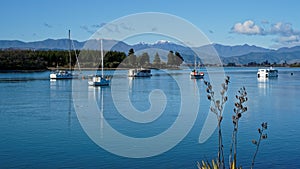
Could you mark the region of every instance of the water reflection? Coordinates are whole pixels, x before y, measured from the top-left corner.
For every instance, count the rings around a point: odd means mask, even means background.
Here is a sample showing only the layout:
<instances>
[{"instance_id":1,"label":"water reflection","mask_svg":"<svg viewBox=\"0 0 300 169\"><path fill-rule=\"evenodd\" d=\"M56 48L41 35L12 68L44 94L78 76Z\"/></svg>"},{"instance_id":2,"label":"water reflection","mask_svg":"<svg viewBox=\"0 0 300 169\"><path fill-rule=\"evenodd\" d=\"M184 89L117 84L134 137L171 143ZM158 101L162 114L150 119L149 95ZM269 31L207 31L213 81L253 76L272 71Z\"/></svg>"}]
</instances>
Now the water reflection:
<instances>
[{"instance_id":1,"label":"water reflection","mask_svg":"<svg viewBox=\"0 0 300 169\"><path fill-rule=\"evenodd\" d=\"M132 90L133 86L133 77L128 77L129 83L129 89Z\"/></svg>"},{"instance_id":2,"label":"water reflection","mask_svg":"<svg viewBox=\"0 0 300 169\"><path fill-rule=\"evenodd\" d=\"M103 87L97 86L88 86L89 95L89 99L92 99L96 101L98 105L98 103L100 103L99 108L100 120L99 118L100 122L100 138L103 138L103 126L104 120L103 122L104 116L104 97L103 95L104 91Z\"/></svg>"},{"instance_id":3,"label":"water reflection","mask_svg":"<svg viewBox=\"0 0 300 169\"><path fill-rule=\"evenodd\" d=\"M152 123L144 124L133 123L120 115L114 105L111 94L113 88L116 92L115 97L121 97L129 87L126 72L122 70L114 80L117 87L89 87L86 80L57 80L52 81L46 80L14 81L1 81L0 93L2 97L1 104L1 119L0 150L5 153L0 158L6 163L1 163L1 168L51 168L51 166L74 168L74 166L87 166L91 168L117 168L121 163L128 168L161 168L161 163L167 163L169 167L176 166L182 168L195 168L194 163L202 157L215 158L217 133L203 144L198 144L199 133L204 125L204 121L209 107L209 103L206 97L205 86L202 81L198 81L201 100L198 116L194 126L188 135L179 144L169 151L161 155L151 158L135 159L120 157L105 151L105 149L99 148L87 138L87 134L82 130L89 129L98 134L95 139L101 140L110 139L110 134L106 132L109 125L122 134L134 137L143 138L154 136L168 130L177 117L182 118L179 114L181 100L178 94L180 89L173 79L166 73L159 76L154 76L150 79L135 79L131 81L135 99L131 102L136 102L146 108L150 107L148 97L150 92L145 90L146 84L150 86L148 90L161 89L167 97L167 107L162 116ZM282 68L279 75L278 79L256 79L254 67L244 72L244 68L229 69L228 75L232 78L231 89L237 89L243 85L247 88L249 95L249 111L240 123L243 131L240 136L241 146L245 151L240 151L239 158L243 160L240 163L246 166L252 158L253 146L250 141L258 136L256 129L262 121L266 121L271 124L268 130L269 138L263 142L262 149L259 153L260 158L257 158L256 168L300 168L299 157L299 135L296 129L300 127L299 114L300 76L299 69ZM197 83L189 79L188 73L181 70L175 75L191 89L185 93L189 99L197 98L192 92L196 93ZM67 128L69 96L72 85L74 86L72 98L77 112L78 120L73 110L71 114L72 125ZM125 143L116 144L117 140L111 139L111 144L120 150ZM224 123L225 132L230 132L231 123ZM93 99L88 99L88 97L97 99L98 111L92 107L95 103ZM228 95L235 95L237 90L229 90ZM3 74L4 78L11 76L16 79L14 74ZM179 128L181 128L191 123L184 122ZM289 75L292 70L294 72L293 76ZM147 100L139 101L146 96ZM127 151L132 151L130 145ZM38 76L50 77L43 74ZM36 161L43 161L41 165ZM280 156L273 155L279 152ZM226 104L230 108L232 104ZM284 165L281 161L287 161ZM159 102L164 101L163 97ZM31 75L28 79L32 77L36 75Z\"/></svg>"},{"instance_id":4,"label":"water reflection","mask_svg":"<svg viewBox=\"0 0 300 169\"><path fill-rule=\"evenodd\" d=\"M269 78L259 77L261 78L257 78L258 84L258 88L266 88L267 87L268 79Z\"/></svg>"},{"instance_id":5,"label":"water reflection","mask_svg":"<svg viewBox=\"0 0 300 169\"><path fill-rule=\"evenodd\" d=\"M269 87L269 83L268 78L262 77L258 78L257 77L258 84L257 82L258 87L258 91L260 96L266 96L268 87Z\"/></svg>"},{"instance_id":6,"label":"water reflection","mask_svg":"<svg viewBox=\"0 0 300 169\"><path fill-rule=\"evenodd\" d=\"M273 82L277 80L279 78L275 77L264 78L266 77L259 77L261 78L257 78L257 82L258 88L259 93L263 96L267 95L267 92L272 88L272 84L274 84Z\"/></svg>"},{"instance_id":7,"label":"water reflection","mask_svg":"<svg viewBox=\"0 0 300 169\"><path fill-rule=\"evenodd\" d=\"M71 121L72 103L72 91L71 93L72 85L72 81L70 80L62 80L50 79L50 98L55 99L55 100L63 97L64 98L68 101L65 102L65 105L68 105L68 109L67 113L68 117L68 126L70 130L71 125Z\"/></svg>"}]
</instances>

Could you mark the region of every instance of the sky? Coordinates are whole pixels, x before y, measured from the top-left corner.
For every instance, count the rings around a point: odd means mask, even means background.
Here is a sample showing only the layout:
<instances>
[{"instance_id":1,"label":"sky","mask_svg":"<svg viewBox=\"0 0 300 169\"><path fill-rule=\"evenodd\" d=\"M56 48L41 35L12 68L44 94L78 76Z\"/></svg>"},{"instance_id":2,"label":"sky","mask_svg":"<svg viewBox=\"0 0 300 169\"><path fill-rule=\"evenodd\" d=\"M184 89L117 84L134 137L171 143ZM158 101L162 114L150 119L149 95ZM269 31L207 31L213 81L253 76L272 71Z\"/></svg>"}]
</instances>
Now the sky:
<instances>
[{"instance_id":1,"label":"sky","mask_svg":"<svg viewBox=\"0 0 300 169\"><path fill-rule=\"evenodd\" d=\"M300 13L299 11L300 1L294 0L248 0L244 1L238 0L230 0L226 1L222 0L158 0L3 0L0 4L0 40L19 40L27 42L49 39L56 39L67 38L69 28L72 33L72 39L83 41L88 39L99 29L105 25L126 16L138 13L151 12L157 12L169 14L180 18L192 24L200 30L208 38L211 43L217 43L225 45L241 45L246 44L269 48L292 47L300 44ZM144 37L144 39L138 39L127 42L130 43L138 43L138 41L142 41L150 43L159 39ZM147 20L139 21L140 24L147 25Z\"/></svg>"}]
</instances>

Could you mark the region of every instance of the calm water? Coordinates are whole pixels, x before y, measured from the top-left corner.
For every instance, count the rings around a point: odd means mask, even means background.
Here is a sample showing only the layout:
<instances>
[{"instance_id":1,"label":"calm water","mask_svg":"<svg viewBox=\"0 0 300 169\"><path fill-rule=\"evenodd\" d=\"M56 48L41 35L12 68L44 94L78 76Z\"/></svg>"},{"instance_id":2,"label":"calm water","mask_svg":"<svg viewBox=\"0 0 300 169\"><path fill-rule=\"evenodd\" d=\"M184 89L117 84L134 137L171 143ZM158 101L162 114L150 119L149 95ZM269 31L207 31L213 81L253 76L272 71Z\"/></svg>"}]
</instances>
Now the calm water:
<instances>
[{"instance_id":1,"label":"calm water","mask_svg":"<svg viewBox=\"0 0 300 169\"><path fill-rule=\"evenodd\" d=\"M98 106L103 108L103 116L113 128L124 135L139 138L145 138L157 135L167 130L177 118L179 112L181 99L178 85L173 78L182 79L185 85L195 87L195 92L184 93L192 98L197 95L198 86L200 98L200 106L195 123L185 138L170 150L154 157L142 158L129 158L116 155L106 151L89 138L80 124L75 111L79 107L84 105L73 104L72 80L48 81L49 72L35 73L10 73L0 74L0 91L1 95L0 106L0 168L133 168L197 168L196 163L202 160L210 160L217 157L217 135L216 131L206 142L199 144L198 138L208 113L209 103L206 98L205 87L202 80L195 81L188 78L189 70L173 70L170 75L162 71L153 71L154 77L143 79L128 79L125 71L118 71L112 80L121 84L113 90L117 91L112 98L111 87L100 88L88 87L86 80L75 80L77 84L83 84L74 90L78 92L86 92L88 97L94 97ZM246 104L249 110L243 116L240 121L238 137L238 163L245 168L249 168L255 147L250 140L258 138L257 128L266 120L270 126L267 131L268 139L262 142L255 163L255 168L300 168L300 135L299 131L300 123L299 115L300 111L300 69L279 68L279 78L265 81L258 81L256 77L257 68L226 68L225 73L231 77L228 93L229 100L225 107L223 127L225 154L228 155L232 126L231 119L234 99L238 89L244 85L247 90L249 100ZM163 100L168 100L164 110L159 118L149 123L136 123L128 120L119 114L114 102L114 97L119 98L125 88L129 90L127 96L138 111L147 111L151 105L148 99L150 91L158 89L164 92ZM116 147L123 147L122 142L115 140L112 144ZM127 152L133 148L129 146ZM218 75L217 71L211 74ZM104 132L102 137L107 137ZM83 72L89 74L94 72Z\"/></svg>"}]
</instances>

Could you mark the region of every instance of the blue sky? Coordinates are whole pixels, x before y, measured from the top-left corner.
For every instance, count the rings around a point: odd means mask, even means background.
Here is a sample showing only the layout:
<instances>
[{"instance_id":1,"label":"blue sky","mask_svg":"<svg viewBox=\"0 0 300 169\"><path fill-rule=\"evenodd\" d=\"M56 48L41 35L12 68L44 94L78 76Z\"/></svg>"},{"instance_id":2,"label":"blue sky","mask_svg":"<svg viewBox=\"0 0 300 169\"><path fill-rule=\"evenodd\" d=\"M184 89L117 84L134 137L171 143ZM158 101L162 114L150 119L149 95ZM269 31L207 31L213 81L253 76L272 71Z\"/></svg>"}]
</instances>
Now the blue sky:
<instances>
[{"instance_id":1,"label":"blue sky","mask_svg":"<svg viewBox=\"0 0 300 169\"><path fill-rule=\"evenodd\" d=\"M212 43L218 43L226 45L242 45L246 43L250 45L254 45L271 48L300 45L300 15L299 10L300 2L295 0L291 1L254 0L248 1L235 0L231 1L213 0L207 0L205 1L197 0L184 1L174 0L85 0L5 0L1 2L0 11L1 16L0 37L1 40L13 40L32 41L43 40L48 38L55 39L66 38L68 29L72 30L72 38L81 41L89 39L93 32L99 28L104 24L125 16L132 14L146 12L159 12L171 14L184 19L193 24L205 34ZM143 41L147 42L147 38Z\"/></svg>"}]
</instances>

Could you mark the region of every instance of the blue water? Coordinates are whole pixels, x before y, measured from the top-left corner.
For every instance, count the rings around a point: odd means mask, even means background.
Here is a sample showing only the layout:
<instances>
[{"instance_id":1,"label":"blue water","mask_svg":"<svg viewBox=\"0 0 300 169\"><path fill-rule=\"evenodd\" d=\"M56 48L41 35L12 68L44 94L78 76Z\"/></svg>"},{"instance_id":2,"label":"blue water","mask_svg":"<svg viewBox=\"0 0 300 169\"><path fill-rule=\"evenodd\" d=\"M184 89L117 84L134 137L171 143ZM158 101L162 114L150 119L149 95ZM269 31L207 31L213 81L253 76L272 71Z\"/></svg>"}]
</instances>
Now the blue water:
<instances>
[{"instance_id":1,"label":"blue water","mask_svg":"<svg viewBox=\"0 0 300 169\"><path fill-rule=\"evenodd\" d=\"M128 79L125 71L116 71L113 80L127 82L130 88L128 96L135 108L140 111L147 111L151 105L148 99L150 92L155 89L159 89L164 92L167 102L164 113L157 119L150 123L136 123L128 120L119 114L114 104L111 87L99 88L88 87L86 78L74 80L83 85L75 90L93 93L99 107L103 106L103 115L111 126L119 132L130 137L143 138L154 136L167 130L177 118L179 112L181 99L178 85L173 78L183 79L185 84L198 87L200 98L200 106L196 120L186 137L170 150L153 157L143 158L129 158L116 155L105 150L96 144L86 133L80 123L75 110L74 100L71 80L53 81L48 80L49 72L27 73L8 73L0 74L0 168L132 168L196 168L197 161L210 160L217 157L217 131L206 142L199 144L198 139L209 109L209 102L206 98L205 87L202 80L190 80L188 76L189 70L174 70L168 73L154 69L152 78L140 79ZM262 122L268 122L268 139L262 141L256 160L255 168L300 168L300 134L298 129L300 125L299 115L300 111L300 69L294 68L279 68L279 78L260 82L256 77L257 68L225 68L225 73L230 76L231 80L228 91L229 100L225 107L223 124L224 150L226 157L228 156L232 129L231 119L235 95L240 87L245 86L248 93L247 111L242 117L239 124L238 143L238 164L250 169L251 162L255 147L251 142L252 139L258 139L257 129ZM195 93L186 93L193 98L198 90L195 89ZM120 85L116 90L121 90L125 87ZM219 75L217 70L210 75ZM205 80L209 80L209 76L205 76ZM142 151L150 151L145 147ZM107 75L114 72L106 72ZM89 74L94 72L83 72ZM123 146L115 144L116 147ZM129 152L131 147L127 147Z\"/></svg>"}]
</instances>

